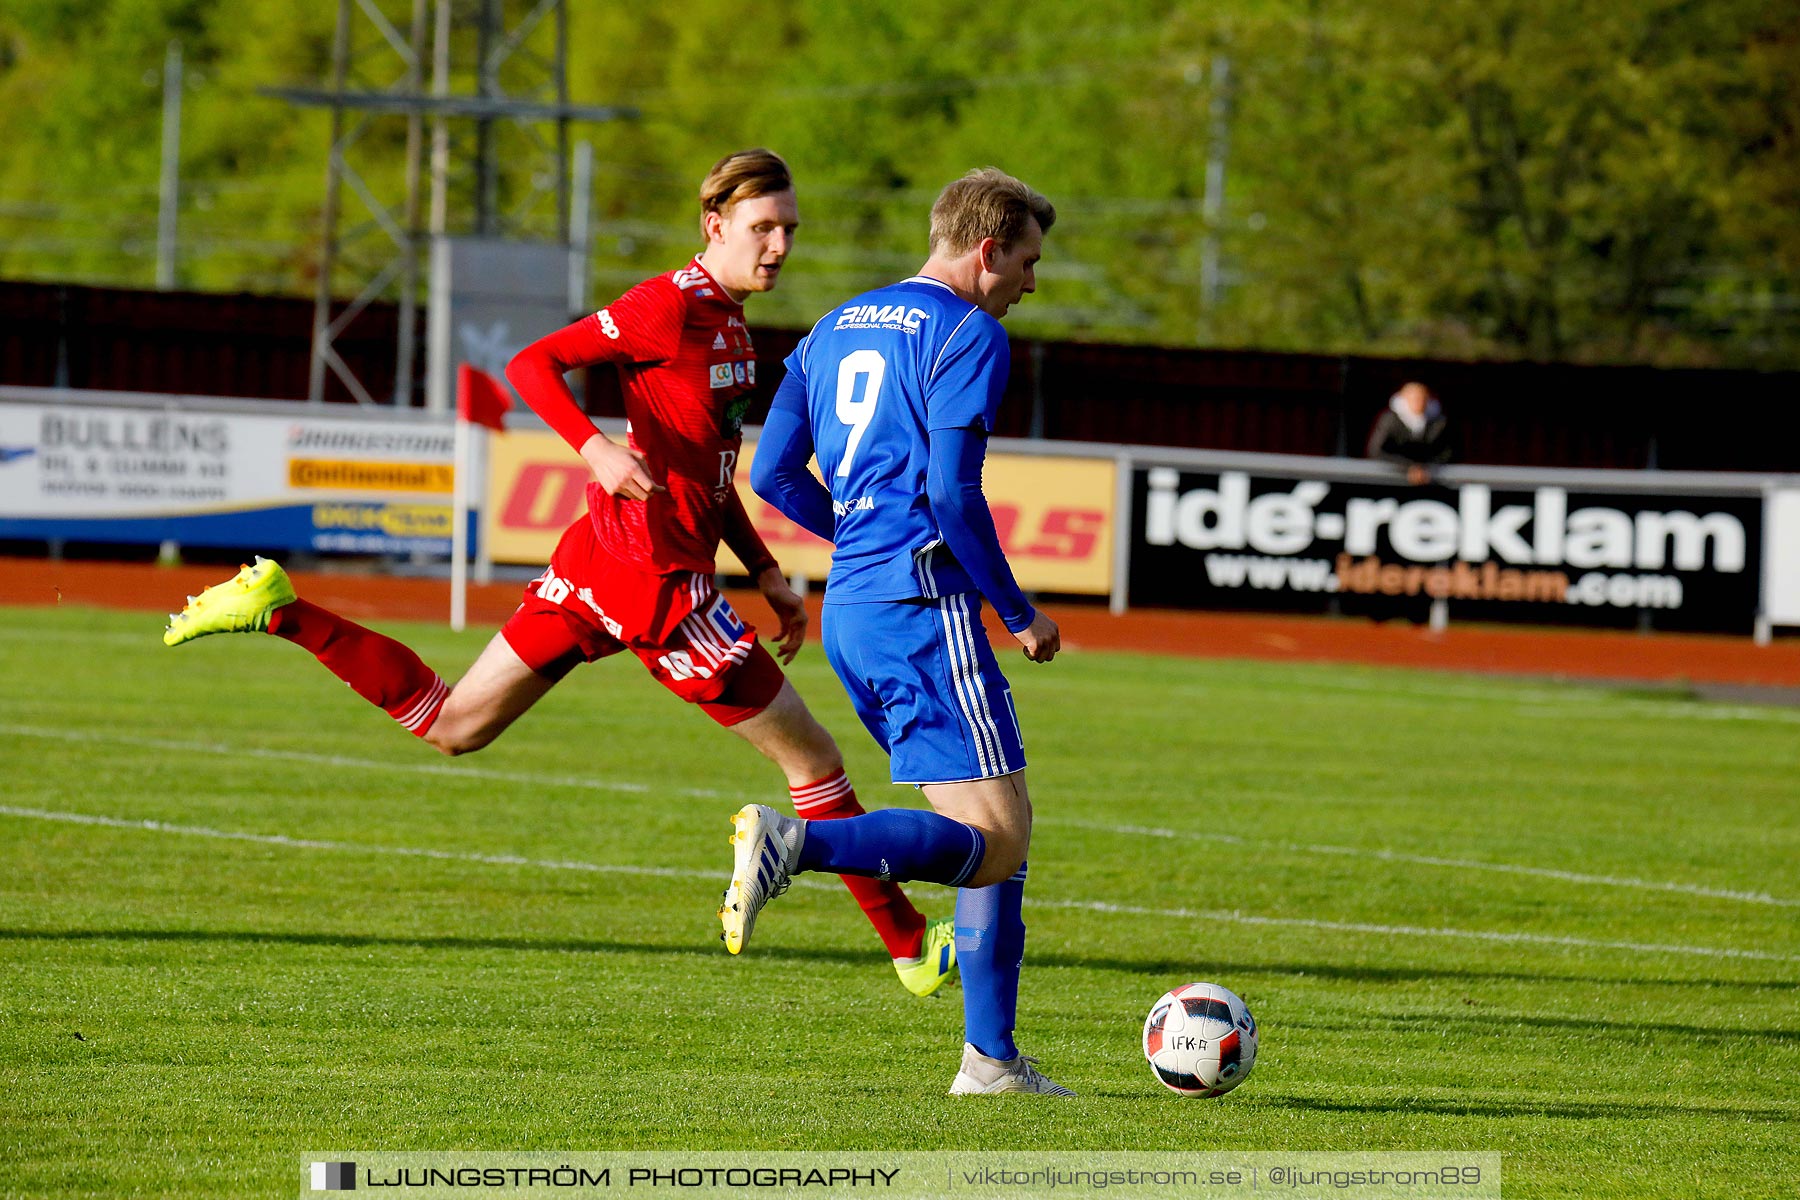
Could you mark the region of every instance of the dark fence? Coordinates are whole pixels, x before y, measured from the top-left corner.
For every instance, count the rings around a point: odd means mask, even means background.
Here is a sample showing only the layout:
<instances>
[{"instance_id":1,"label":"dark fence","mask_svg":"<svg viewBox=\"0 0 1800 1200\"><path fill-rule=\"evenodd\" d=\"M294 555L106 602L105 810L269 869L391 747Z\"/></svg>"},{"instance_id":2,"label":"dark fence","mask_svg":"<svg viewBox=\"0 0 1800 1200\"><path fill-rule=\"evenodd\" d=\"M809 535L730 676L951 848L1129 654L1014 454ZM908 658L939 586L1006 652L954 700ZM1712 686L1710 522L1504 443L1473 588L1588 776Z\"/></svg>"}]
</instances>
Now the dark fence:
<instances>
[{"instance_id":1,"label":"dark fence","mask_svg":"<svg viewBox=\"0 0 1800 1200\"><path fill-rule=\"evenodd\" d=\"M296 400L307 400L314 305L310 300L237 294L143 291L0 282L0 384ZM387 399L394 386L398 314L395 304L376 304L363 311L335 341L334 348L376 398ZM354 398L335 376L327 372L326 400L346 403Z\"/></svg>"},{"instance_id":2,"label":"dark fence","mask_svg":"<svg viewBox=\"0 0 1800 1200\"><path fill-rule=\"evenodd\" d=\"M1359 455L1375 418L1401 383L1420 378L1442 396L1464 462L1561 467L1800 471L1800 374L1526 363L1485 363L1022 341L1013 343L1013 373L999 433L1012 436L1315 455ZM305 299L0 283L0 383L291 399L306 398L313 304ZM386 400L395 380L396 306L376 303L359 315L334 345L374 395ZM761 400L750 416L759 420L800 331L753 329L760 357ZM595 415L623 415L615 374L599 368L588 373L587 405ZM348 391L328 372L326 400L349 401ZM421 312L415 379L423 379L423 316Z\"/></svg>"}]
</instances>

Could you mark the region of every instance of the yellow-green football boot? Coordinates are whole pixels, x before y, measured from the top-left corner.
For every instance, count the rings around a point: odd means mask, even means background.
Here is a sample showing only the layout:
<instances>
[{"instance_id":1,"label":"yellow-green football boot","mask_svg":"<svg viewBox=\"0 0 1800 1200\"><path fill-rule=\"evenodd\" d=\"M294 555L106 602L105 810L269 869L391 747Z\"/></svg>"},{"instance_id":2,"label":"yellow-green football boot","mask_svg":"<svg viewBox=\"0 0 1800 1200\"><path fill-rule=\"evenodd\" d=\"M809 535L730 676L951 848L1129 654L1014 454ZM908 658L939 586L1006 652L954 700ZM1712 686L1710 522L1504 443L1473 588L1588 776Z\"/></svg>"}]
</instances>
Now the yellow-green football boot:
<instances>
[{"instance_id":1,"label":"yellow-green football boot","mask_svg":"<svg viewBox=\"0 0 1800 1200\"><path fill-rule=\"evenodd\" d=\"M892 961L902 984L917 997L932 996L957 970L954 925L952 918L928 920L919 957L913 958L897 958Z\"/></svg>"},{"instance_id":2,"label":"yellow-green football boot","mask_svg":"<svg viewBox=\"0 0 1800 1200\"><path fill-rule=\"evenodd\" d=\"M258 556L253 564L245 566L231 579L203 590L198 596L190 597L182 611L172 615L162 637L166 645L173 646L210 634L232 632L267 632L273 610L295 601L296 593L286 573L278 563Z\"/></svg>"}]
</instances>

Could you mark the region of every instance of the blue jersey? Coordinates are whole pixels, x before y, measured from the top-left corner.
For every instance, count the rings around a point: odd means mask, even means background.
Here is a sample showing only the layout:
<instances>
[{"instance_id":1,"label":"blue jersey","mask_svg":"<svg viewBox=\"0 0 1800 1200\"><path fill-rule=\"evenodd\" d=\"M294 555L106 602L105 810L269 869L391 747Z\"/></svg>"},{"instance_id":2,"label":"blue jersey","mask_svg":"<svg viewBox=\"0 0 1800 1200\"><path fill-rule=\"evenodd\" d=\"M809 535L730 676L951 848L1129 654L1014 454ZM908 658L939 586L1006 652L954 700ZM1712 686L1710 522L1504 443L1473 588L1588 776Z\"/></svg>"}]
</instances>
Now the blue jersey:
<instances>
[{"instance_id":1,"label":"blue jersey","mask_svg":"<svg viewBox=\"0 0 1800 1200\"><path fill-rule=\"evenodd\" d=\"M828 603L941 597L976 590L969 574L950 552L926 494L929 435L932 430L992 429L1010 368L1009 344L999 322L936 280L918 276L859 296L827 313L786 360L787 370L806 388L808 425L835 515L835 551L827 585Z\"/></svg>"}]
</instances>

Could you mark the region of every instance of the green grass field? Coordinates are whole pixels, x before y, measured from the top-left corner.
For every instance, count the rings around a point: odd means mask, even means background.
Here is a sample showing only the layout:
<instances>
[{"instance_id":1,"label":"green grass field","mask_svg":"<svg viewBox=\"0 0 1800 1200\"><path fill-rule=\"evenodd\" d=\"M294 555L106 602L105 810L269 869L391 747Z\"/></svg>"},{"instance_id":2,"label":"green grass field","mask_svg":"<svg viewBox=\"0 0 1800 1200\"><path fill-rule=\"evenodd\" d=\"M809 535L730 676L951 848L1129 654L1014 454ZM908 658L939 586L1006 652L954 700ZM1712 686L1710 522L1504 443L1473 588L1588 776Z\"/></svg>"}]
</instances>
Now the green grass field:
<instances>
[{"instance_id":1,"label":"green grass field","mask_svg":"<svg viewBox=\"0 0 1800 1200\"><path fill-rule=\"evenodd\" d=\"M579 671L489 751L451 762L428 751L290 644L249 635L162 648L159 617L80 610L0 610L0 1196L291 1196L300 1153L316 1148L513 1150L915 1148L1500 1151L1507 1196L1792 1196L1800 1185L1800 712L1713 707L1663 695L1370 669L1204 662L1073 652L1049 666L1011 665L1038 808L1019 1041L1080 1099L948 1100L960 1039L960 990L923 1002L902 992L866 925L834 881L799 886L767 911L741 960L724 954L712 912L729 866L728 816L742 801L782 796L774 769L619 659ZM1202 978L1243 994L1262 1024L1262 1050L1250 1081L1221 1101L1179 1101L1154 1082L1137 1049L1143 1013L1163 989ZM867 804L918 803L895 788L814 646L795 681L840 740ZM488 634L393 625L448 677L472 660ZM949 891L919 886L921 907L947 912Z\"/></svg>"}]
</instances>

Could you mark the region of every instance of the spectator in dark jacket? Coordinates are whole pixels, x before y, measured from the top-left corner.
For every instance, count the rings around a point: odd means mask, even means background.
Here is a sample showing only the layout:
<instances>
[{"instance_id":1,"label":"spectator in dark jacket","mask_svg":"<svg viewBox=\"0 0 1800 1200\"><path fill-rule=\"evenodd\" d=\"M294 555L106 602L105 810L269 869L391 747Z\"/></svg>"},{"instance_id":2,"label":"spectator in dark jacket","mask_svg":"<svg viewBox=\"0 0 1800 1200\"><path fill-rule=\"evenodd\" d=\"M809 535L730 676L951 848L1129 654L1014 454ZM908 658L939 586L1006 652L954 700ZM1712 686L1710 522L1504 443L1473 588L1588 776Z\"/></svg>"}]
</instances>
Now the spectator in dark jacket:
<instances>
[{"instance_id":1,"label":"spectator in dark jacket","mask_svg":"<svg viewBox=\"0 0 1800 1200\"><path fill-rule=\"evenodd\" d=\"M1388 409L1379 416L1371 432L1366 451L1366 457L1386 460L1405 467L1409 483L1417 485L1428 483L1432 479L1433 468L1448 461L1452 457L1446 421L1439 401L1423 383L1411 381L1406 383L1391 397Z\"/></svg>"}]
</instances>

